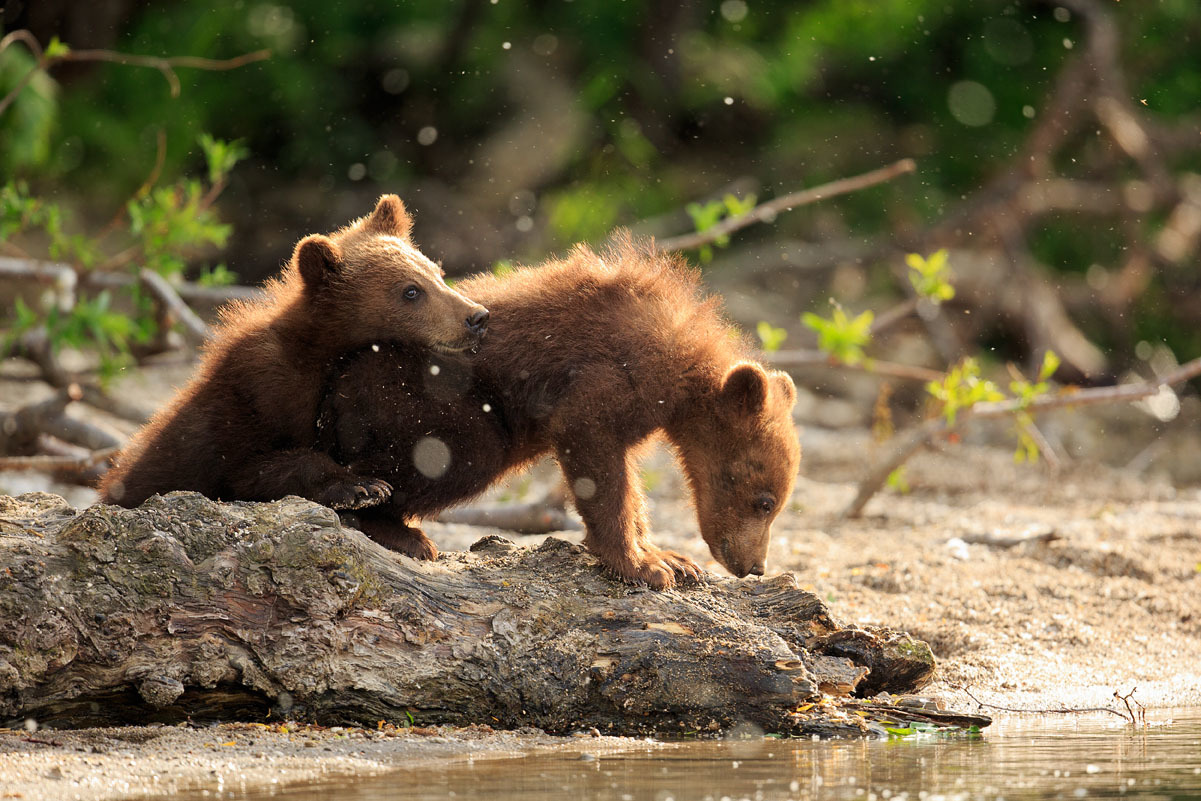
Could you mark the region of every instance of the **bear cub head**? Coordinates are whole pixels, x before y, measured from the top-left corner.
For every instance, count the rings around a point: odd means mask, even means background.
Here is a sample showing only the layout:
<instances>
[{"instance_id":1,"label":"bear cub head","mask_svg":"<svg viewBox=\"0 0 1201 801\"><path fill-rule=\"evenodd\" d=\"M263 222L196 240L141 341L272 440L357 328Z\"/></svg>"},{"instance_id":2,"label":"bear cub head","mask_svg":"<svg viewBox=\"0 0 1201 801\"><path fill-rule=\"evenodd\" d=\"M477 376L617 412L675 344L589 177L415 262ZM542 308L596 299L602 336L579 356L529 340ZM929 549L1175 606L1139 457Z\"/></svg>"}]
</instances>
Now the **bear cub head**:
<instances>
[{"instance_id":1,"label":"bear cub head","mask_svg":"<svg viewBox=\"0 0 1201 801\"><path fill-rule=\"evenodd\" d=\"M476 346L487 328L488 310L446 285L442 269L420 252L410 239L412 220L398 196L384 194L371 214L330 235L310 234L297 244L290 267L300 278L305 298L333 337L348 345L364 345L376 342L395 341L420 344L443 353L466 351Z\"/></svg>"},{"instance_id":2,"label":"bear cub head","mask_svg":"<svg viewBox=\"0 0 1201 801\"><path fill-rule=\"evenodd\" d=\"M790 497L800 461L800 447L790 413L797 397L791 378L783 372L766 370L756 363L744 362L729 368L711 402L712 406L693 426L694 457L685 461L693 487L700 531L715 559L737 577L764 574L771 525Z\"/></svg>"}]
</instances>

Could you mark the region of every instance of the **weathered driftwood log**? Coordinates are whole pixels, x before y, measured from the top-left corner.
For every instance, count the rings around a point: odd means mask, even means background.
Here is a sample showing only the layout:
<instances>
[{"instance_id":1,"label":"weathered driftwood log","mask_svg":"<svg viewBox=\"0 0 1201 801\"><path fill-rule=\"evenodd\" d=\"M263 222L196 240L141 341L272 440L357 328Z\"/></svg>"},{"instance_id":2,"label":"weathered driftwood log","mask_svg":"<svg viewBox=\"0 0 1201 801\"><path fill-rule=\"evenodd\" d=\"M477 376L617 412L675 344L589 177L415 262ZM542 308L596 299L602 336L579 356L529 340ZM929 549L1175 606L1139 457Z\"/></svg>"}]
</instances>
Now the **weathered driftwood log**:
<instances>
[{"instance_id":1,"label":"weathered driftwood log","mask_svg":"<svg viewBox=\"0 0 1201 801\"><path fill-rule=\"evenodd\" d=\"M790 574L764 580L709 579L702 585L660 593L611 579L580 547L553 538L532 550L493 536L481 540L470 553L446 553L436 562L418 562L386 550L343 525L331 510L293 497L267 504L218 504L192 493L174 493L133 510L98 505L77 513L56 496L36 493L0 500L0 725L29 717L54 725L283 715L327 723L367 723L385 719L539 727L555 733L590 727L628 733L715 729L745 721L778 732L851 732L854 728L810 708L823 693L848 693L868 681L872 690L908 691L928 681L934 661L927 646L902 634L841 628L817 597L798 588Z\"/></svg>"}]
</instances>

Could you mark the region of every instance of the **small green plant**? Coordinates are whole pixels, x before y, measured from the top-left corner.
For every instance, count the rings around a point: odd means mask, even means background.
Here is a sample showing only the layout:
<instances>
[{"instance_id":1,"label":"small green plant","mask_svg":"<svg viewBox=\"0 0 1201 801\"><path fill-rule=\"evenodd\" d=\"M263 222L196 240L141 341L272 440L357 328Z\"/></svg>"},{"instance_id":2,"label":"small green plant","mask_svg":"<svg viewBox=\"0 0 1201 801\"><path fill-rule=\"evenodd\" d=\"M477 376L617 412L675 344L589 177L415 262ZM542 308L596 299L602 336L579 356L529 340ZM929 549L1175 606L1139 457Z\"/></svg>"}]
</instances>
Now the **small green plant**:
<instances>
[{"instance_id":1,"label":"small green plant","mask_svg":"<svg viewBox=\"0 0 1201 801\"><path fill-rule=\"evenodd\" d=\"M954 287L948 282L951 275L948 263L948 253L946 249L941 249L927 257L914 253L906 255L906 264L910 268L909 279L917 295L936 304L952 299L955 294Z\"/></svg>"},{"instance_id":2,"label":"small green plant","mask_svg":"<svg viewBox=\"0 0 1201 801\"><path fill-rule=\"evenodd\" d=\"M1031 382L1020 376L1015 377L1010 384L1010 390L1013 396L1020 401L1023 407L1027 406L1038 397L1045 395L1049 390L1049 380L1061 364L1061 360L1055 352L1050 350L1046 351L1035 382Z\"/></svg>"},{"instance_id":3,"label":"small green plant","mask_svg":"<svg viewBox=\"0 0 1201 801\"><path fill-rule=\"evenodd\" d=\"M181 278L189 256L201 248L224 245L232 228L218 220L212 206L231 170L246 151L237 143L226 143L204 135L199 142L206 161L208 182L186 177L169 186L141 190L124 206L126 225L96 236L66 233L62 211L56 203L33 195L25 182L11 181L0 188L0 240L19 252L12 238L26 234L45 242L46 259L68 263L80 276L92 271L128 271L136 277L145 268L173 281ZM77 301L67 301L63 292L46 292L34 308L18 299L6 344L41 326L53 352L63 347L94 348L100 357L99 372L104 383L132 361L132 346L152 341L160 333L154 298L136 280L115 293L107 289ZM201 282L211 286L232 282L233 274L222 264L201 275ZM131 310L117 309L118 293ZM117 246L106 244L116 238Z\"/></svg>"},{"instance_id":4,"label":"small green plant","mask_svg":"<svg viewBox=\"0 0 1201 801\"><path fill-rule=\"evenodd\" d=\"M908 494L911 489L906 476L906 466L902 465L891 472L888 476L885 484L891 489L902 494Z\"/></svg>"},{"instance_id":5,"label":"small green plant","mask_svg":"<svg viewBox=\"0 0 1201 801\"><path fill-rule=\"evenodd\" d=\"M834 308L831 317L827 319L813 313L805 313L801 319L802 323L816 332L818 336L818 347L831 356L849 365L857 365L865 360L864 348L871 340L871 326L875 315L869 310L863 312L853 318L849 317L841 305L831 300Z\"/></svg>"},{"instance_id":6,"label":"small green plant","mask_svg":"<svg viewBox=\"0 0 1201 801\"><path fill-rule=\"evenodd\" d=\"M765 321L760 321L757 325L756 331L762 345L764 351L770 353L778 351L787 338L787 331L782 328L778 328Z\"/></svg>"},{"instance_id":7,"label":"small green plant","mask_svg":"<svg viewBox=\"0 0 1201 801\"><path fill-rule=\"evenodd\" d=\"M757 201L756 195L750 194L741 199L731 194L727 194L720 200L703 204L694 202L686 205L685 209L693 221L696 232L703 233L715 227L722 219L739 217L754 209ZM703 263L707 263L713 259L713 247L707 244L700 247L699 256ZM719 247L726 247L730 242L728 234L721 234L715 238L713 244Z\"/></svg>"},{"instance_id":8,"label":"small green plant","mask_svg":"<svg viewBox=\"0 0 1201 801\"><path fill-rule=\"evenodd\" d=\"M196 283L202 286L215 287L229 286L235 284L237 280L237 276L233 271L229 270L225 264L221 263L214 266L202 269L196 279Z\"/></svg>"},{"instance_id":9,"label":"small green plant","mask_svg":"<svg viewBox=\"0 0 1201 801\"><path fill-rule=\"evenodd\" d=\"M941 380L928 382L926 386L927 391L933 398L941 403L941 413L950 425L954 424L959 411L970 408L979 402L1004 400L1006 396L1000 390L995 383L982 377L978 362L973 358L968 357L950 369Z\"/></svg>"},{"instance_id":10,"label":"small green plant","mask_svg":"<svg viewBox=\"0 0 1201 801\"><path fill-rule=\"evenodd\" d=\"M1038 443L1033 436L1034 421L1031 415L1024 409L1037 398L1046 395L1049 391L1049 379L1059 367L1061 360L1053 351L1046 351L1036 380L1032 382L1019 375L1010 382L1010 390L1014 398L1018 400L1023 410L1016 413L1015 418L1018 445L1014 454L1014 459L1017 463L1038 461L1040 451Z\"/></svg>"}]
</instances>

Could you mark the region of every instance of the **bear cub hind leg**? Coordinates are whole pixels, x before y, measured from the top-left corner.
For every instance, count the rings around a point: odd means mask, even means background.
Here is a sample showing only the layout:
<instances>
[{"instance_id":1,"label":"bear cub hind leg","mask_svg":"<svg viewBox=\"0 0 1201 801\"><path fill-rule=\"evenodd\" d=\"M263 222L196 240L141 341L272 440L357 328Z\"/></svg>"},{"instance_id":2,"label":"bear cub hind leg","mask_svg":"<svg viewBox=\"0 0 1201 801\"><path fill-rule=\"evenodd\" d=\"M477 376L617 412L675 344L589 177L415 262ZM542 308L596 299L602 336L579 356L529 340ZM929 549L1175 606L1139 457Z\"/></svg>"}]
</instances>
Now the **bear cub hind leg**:
<instances>
[{"instance_id":1,"label":"bear cub hind leg","mask_svg":"<svg viewBox=\"0 0 1201 801\"><path fill-rule=\"evenodd\" d=\"M422 530L408 525L402 521L389 516L371 515L358 515L359 529L374 541L391 550L422 560L437 560L439 552L436 546Z\"/></svg>"}]
</instances>

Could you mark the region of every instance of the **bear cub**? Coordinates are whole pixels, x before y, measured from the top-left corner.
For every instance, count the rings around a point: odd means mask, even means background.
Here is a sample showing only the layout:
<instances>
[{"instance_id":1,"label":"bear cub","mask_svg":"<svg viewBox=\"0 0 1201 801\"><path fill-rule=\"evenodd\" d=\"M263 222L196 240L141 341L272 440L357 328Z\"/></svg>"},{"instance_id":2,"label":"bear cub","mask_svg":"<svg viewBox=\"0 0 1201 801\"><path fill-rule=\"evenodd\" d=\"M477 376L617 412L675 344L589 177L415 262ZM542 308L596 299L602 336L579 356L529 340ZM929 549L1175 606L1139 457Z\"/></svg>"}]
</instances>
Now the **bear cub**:
<instances>
[{"instance_id":1,"label":"bear cub","mask_svg":"<svg viewBox=\"0 0 1201 801\"><path fill-rule=\"evenodd\" d=\"M389 547L420 558L435 558L438 550L414 522L478 494L505 475L549 453L557 459L586 528L585 546L619 577L661 589L701 577L703 570L686 556L653 546L636 456L651 437L664 436L676 451L690 486L701 534L715 559L736 576L764 573L771 524L789 499L801 452L791 415L796 390L787 374L766 370L751 358L752 351L721 317L718 299L703 296L697 274L672 255L636 246L628 238L601 256L579 246L568 258L498 276L482 275L456 284L462 292L488 307L492 315L488 335L470 358L431 354L423 364L391 350L361 349L340 361L321 407L319 445L353 473L386 479L395 489L384 503L356 514L365 533Z\"/></svg>"},{"instance_id":2,"label":"bear cub","mask_svg":"<svg viewBox=\"0 0 1201 801\"><path fill-rule=\"evenodd\" d=\"M410 240L411 220L399 198L385 194L372 213L329 235L311 235L301 239L281 277L267 282L263 298L227 307L190 383L132 439L100 483L101 501L133 507L157 493L191 489L216 500L273 500L292 493L338 509L359 508L386 501L392 487L379 476L355 472L316 449L318 408L331 367L343 355L365 347L402 347L414 352L458 353L477 347L487 326L489 311L446 285L440 268L423 255Z\"/></svg>"}]
</instances>

